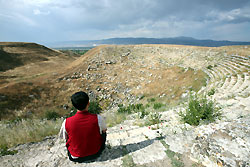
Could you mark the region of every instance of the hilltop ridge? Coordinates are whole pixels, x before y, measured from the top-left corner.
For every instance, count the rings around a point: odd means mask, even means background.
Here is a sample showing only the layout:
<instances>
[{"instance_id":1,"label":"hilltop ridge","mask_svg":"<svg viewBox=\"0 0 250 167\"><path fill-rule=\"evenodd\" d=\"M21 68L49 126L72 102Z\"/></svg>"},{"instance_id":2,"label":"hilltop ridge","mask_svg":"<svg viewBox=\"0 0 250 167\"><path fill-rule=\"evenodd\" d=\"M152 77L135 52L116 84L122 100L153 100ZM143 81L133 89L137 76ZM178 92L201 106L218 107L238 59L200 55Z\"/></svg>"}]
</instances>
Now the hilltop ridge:
<instances>
[{"instance_id":1,"label":"hilltop ridge","mask_svg":"<svg viewBox=\"0 0 250 167\"><path fill-rule=\"evenodd\" d=\"M56 50L51 49L44 46L35 43L15 42L0 42L0 101L0 120L7 117L6 116L11 118L15 117L14 110L18 110L24 108L26 104L28 104L35 99L39 99L42 91L49 91L50 83L48 83L48 80L53 80L68 64L72 62L80 56L78 55L69 55Z\"/></svg>"},{"instance_id":2,"label":"hilltop ridge","mask_svg":"<svg viewBox=\"0 0 250 167\"><path fill-rule=\"evenodd\" d=\"M46 47L45 46L34 43L14 42L0 42L0 56L1 54L0 61L1 65L0 67L0 71L5 71L11 69L31 63L34 63L42 61L46 61L50 60L48 58L53 56L57 56L61 54L61 53Z\"/></svg>"},{"instance_id":3,"label":"hilltop ridge","mask_svg":"<svg viewBox=\"0 0 250 167\"><path fill-rule=\"evenodd\" d=\"M95 46L108 44L117 45L128 45L149 44L162 44L179 45L198 46L217 47L221 46L240 45L250 45L250 42L233 41L219 40L218 41L209 39L205 39L203 40L197 39L190 37L186 37L180 36L182 37L164 38L148 38L138 37L116 38L112 38L97 40L92 40L72 41L64 41L60 42L48 43L47 45L51 47L67 47L91 46Z\"/></svg>"}]
</instances>

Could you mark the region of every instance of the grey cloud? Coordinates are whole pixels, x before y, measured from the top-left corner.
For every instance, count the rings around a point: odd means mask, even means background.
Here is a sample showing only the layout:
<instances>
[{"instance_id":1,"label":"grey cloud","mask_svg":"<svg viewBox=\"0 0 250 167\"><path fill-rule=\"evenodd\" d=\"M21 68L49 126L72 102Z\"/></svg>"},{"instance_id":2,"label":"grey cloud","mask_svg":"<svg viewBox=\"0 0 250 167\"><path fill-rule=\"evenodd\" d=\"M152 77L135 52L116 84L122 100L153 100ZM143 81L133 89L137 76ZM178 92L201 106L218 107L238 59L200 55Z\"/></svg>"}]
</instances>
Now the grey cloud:
<instances>
[{"instance_id":1,"label":"grey cloud","mask_svg":"<svg viewBox=\"0 0 250 167\"><path fill-rule=\"evenodd\" d=\"M249 26L250 4L249 0L157 0L65 0L40 0L36 1L30 0L10 0L8 1L0 0L0 26L5 28L1 28L0 37L0 41L3 34L14 33L18 39L47 40L75 40L101 38L135 36L154 37L185 36L190 36L200 38L216 37L217 31L221 27L225 26L234 28L239 27L230 25L243 23ZM8 15L13 16L15 13L22 17L22 19L15 17L8 20L2 15ZM8 29L8 26L15 26L15 29ZM231 39L225 34L223 39ZM31 30L30 33L26 29ZM234 30L239 32L242 30Z\"/></svg>"}]
</instances>

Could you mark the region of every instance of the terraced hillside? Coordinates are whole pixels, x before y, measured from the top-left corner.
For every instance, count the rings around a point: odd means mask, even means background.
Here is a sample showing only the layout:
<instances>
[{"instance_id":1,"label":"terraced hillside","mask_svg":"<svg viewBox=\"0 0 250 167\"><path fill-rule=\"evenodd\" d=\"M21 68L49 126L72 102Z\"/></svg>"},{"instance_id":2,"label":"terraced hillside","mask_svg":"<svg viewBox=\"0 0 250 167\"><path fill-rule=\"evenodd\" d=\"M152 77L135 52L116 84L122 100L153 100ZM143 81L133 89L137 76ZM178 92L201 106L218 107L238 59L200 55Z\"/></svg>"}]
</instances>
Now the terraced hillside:
<instances>
[{"instance_id":1,"label":"terraced hillside","mask_svg":"<svg viewBox=\"0 0 250 167\"><path fill-rule=\"evenodd\" d=\"M152 109L151 113L160 113L161 122L153 125L138 125L138 122L146 122L149 117L138 119L137 113L129 115L125 121L108 129L107 147L99 158L94 162L79 164L72 163L67 158L67 154L64 142L55 136L46 138L43 142L26 144L15 147L18 153L12 156L6 156L0 157L1 165L6 166L112 166L136 166L140 167L161 166L208 166L212 167L229 166L250 166L250 98L249 94L250 82L249 78L250 58L250 46L209 48L161 45L142 45L138 46L104 46L94 49L90 53L74 62L68 67L67 72L61 75L58 80L58 84L62 85L66 95L78 90L85 90L94 97L101 97L101 100L110 99L111 106L102 114L108 118L112 112L117 112L116 104L127 103L145 103L145 99L149 99L153 97L162 102L171 103L171 98L180 102L159 111ZM194 126L181 122L180 112L185 110L187 94L190 90L198 90L197 95L210 94L209 98L216 101L221 108L222 118L213 123ZM202 77L206 77L206 85ZM174 83L179 83L176 87Z\"/></svg>"}]
</instances>

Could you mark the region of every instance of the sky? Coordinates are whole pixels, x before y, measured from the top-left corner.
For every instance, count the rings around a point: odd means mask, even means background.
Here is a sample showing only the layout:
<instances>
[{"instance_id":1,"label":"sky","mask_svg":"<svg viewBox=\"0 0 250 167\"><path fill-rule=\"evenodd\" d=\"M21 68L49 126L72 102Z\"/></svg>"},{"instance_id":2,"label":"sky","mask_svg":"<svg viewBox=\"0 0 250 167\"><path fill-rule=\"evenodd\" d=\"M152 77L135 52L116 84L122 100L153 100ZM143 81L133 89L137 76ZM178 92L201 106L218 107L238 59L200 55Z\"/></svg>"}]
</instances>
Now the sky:
<instances>
[{"instance_id":1,"label":"sky","mask_svg":"<svg viewBox=\"0 0 250 167\"><path fill-rule=\"evenodd\" d=\"M41 43L63 41L94 40L118 37L136 37L163 38L183 36L199 39L227 40L236 41L250 41L250 0L0 0L0 41L9 41L32 42Z\"/></svg>"}]
</instances>

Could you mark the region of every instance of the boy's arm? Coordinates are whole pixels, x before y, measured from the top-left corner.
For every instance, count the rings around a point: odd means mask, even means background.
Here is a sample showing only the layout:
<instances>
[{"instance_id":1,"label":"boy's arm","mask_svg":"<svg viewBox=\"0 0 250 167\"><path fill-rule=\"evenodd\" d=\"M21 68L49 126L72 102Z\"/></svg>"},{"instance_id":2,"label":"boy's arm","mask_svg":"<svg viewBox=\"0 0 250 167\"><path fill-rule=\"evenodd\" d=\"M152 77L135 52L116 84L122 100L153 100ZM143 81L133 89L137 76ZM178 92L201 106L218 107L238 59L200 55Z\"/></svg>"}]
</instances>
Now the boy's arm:
<instances>
[{"instance_id":1,"label":"boy's arm","mask_svg":"<svg viewBox=\"0 0 250 167\"><path fill-rule=\"evenodd\" d=\"M100 130L100 134L105 133L106 133L107 129L107 127L105 121L105 120L102 116L98 115L97 114L98 118L98 123Z\"/></svg>"},{"instance_id":2,"label":"boy's arm","mask_svg":"<svg viewBox=\"0 0 250 167\"><path fill-rule=\"evenodd\" d=\"M63 122L58 136L60 137L58 138L65 139L67 142L68 137L65 126L66 120L66 118Z\"/></svg>"}]
</instances>

